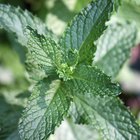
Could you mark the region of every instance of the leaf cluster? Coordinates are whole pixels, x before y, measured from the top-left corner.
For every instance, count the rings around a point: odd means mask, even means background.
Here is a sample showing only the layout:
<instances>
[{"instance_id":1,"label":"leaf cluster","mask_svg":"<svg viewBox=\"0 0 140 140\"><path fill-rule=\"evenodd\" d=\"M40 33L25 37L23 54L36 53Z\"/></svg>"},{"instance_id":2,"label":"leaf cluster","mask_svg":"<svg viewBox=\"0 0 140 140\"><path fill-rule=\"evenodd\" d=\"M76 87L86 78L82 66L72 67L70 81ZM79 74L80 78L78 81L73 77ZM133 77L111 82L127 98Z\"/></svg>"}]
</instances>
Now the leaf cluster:
<instances>
[{"instance_id":1,"label":"leaf cluster","mask_svg":"<svg viewBox=\"0 0 140 140\"><path fill-rule=\"evenodd\" d=\"M131 48L135 45L137 32L134 24L127 23L123 24L116 24L107 28L105 24L109 19L113 11L117 9L120 3L118 0L94 0L89 4L79 13L67 27L62 37L59 39L50 31L46 27L40 20L32 15L28 11L23 11L19 8L15 8L11 6L4 5L0 5L0 27L14 34L18 41L20 43L27 48L28 52L26 61L27 67L31 74L31 77L37 81L33 89L26 108L24 111L19 123L19 131L21 139L26 140L44 140L48 139L50 135L54 133L56 127L60 125L64 118L68 118L79 124L85 124L94 127L98 132L101 138L107 140L140 140L139 126L133 116L120 100L118 96L121 92L120 86L113 81L126 60L129 56Z\"/></svg>"}]
</instances>

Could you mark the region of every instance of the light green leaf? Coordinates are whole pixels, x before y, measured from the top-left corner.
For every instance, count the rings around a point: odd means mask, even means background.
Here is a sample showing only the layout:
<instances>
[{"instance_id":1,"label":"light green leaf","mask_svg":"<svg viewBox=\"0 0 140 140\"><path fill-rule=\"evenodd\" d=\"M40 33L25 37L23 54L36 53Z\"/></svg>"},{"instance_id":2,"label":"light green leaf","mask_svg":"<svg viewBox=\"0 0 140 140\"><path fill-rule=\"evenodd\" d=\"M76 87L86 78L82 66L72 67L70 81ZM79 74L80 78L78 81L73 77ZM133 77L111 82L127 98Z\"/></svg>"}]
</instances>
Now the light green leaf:
<instances>
[{"instance_id":1,"label":"light green leaf","mask_svg":"<svg viewBox=\"0 0 140 140\"><path fill-rule=\"evenodd\" d=\"M91 93L85 95L81 95L78 93L77 93L74 98L75 105L76 104L80 104L84 113L85 119L87 123L88 124L93 125L100 133L102 137L102 139L107 140L138 140L140 139L140 135L139 131L140 131L138 124L136 123L134 118L131 114L122 103L120 100L115 97L110 97L106 96L106 97L95 96Z\"/></svg>"},{"instance_id":2,"label":"light green leaf","mask_svg":"<svg viewBox=\"0 0 140 140\"><path fill-rule=\"evenodd\" d=\"M26 45L27 41L26 35L24 35L24 30L26 26L31 26L32 28L37 30L39 34L48 34L48 36L51 36L52 34L40 20L27 11L23 11L22 9L13 7L13 6L8 5L0 4L0 28L3 28L9 32L13 32L16 36L18 39L19 43L23 44L21 45Z\"/></svg>"},{"instance_id":3,"label":"light green leaf","mask_svg":"<svg viewBox=\"0 0 140 140\"><path fill-rule=\"evenodd\" d=\"M28 48L27 59L26 64L27 62L27 68L29 72L32 72L29 74L33 74L32 77L32 78L36 79L34 78L40 79L46 75L53 74L54 74L56 69L57 65L59 65L61 59L61 55L59 46L50 38L47 38L47 37L43 35L39 35L36 30L35 32L32 28L28 27L28 29L26 31L26 37L28 38L27 47ZM36 77L39 76L38 78Z\"/></svg>"},{"instance_id":4,"label":"light green leaf","mask_svg":"<svg viewBox=\"0 0 140 140\"><path fill-rule=\"evenodd\" d=\"M114 17L117 21L122 22L127 21L131 22L135 22L137 26L138 30L139 31L137 37L138 35L137 39L137 43L140 43L140 17L139 19L140 11L140 0L123 0L122 3L122 4L118 11L114 16L113 14L113 19Z\"/></svg>"},{"instance_id":5,"label":"light green leaf","mask_svg":"<svg viewBox=\"0 0 140 140\"><path fill-rule=\"evenodd\" d=\"M102 140L100 139L99 138L98 133L92 128L88 126L84 125L79 125L75 124L71 121L69 120L65 120L61 125L56 131L54 135L54 140Z\"/></svg>"},{"instance_id":6,"label":"light green leaf","mask_svg":"<svg viewBox=\"0 0 140 140\"><path fill-rule=\"evenodd\" d=\"M54 133L55 127L59 125L63 119L64 116L66 115L69 108L70 103L70 99L68 97L68 93L67 89L64 89L63 84L58 80L53 80L45 79L41 81L34 87L33 92L30 98L27 106L19 125L19 132L22 140L46 140L49 136L50 134Z\"/></svg>"},{"instance_id":7,"label":"light green leaf","mask_svg":"<svg viewBox=\"0 0 140 140\"><path fill-rule=\"evenodd\" d=\"M84 125L76 125L73 123L69 121L68 123L71 130L72 130L74 137L75 135L75 140L101 140L99 137L98 132L96 131L92 128L88 126Z\"/></svg>"},{"instance_id":8,"label":"light green leaf","mask_svg":"<svg viewBox=\"0 0 140 140\"><path fill-rule=\"evenodd\" d=\"M96 48L95 47L93 44L94 41L98 39L98 38L102 33L105 28L106 28L105 23L109 18L113 10L114 2L116 0L96 0L94 1L93 1L77 15L67 28L60 42L61 45L64 50L65 59L69 66L70 65L74 65L78 60L76 59L79 59L80 63L82 61L86 62L85 61L91 64L92 59L93 57L93 53L94 53Z\"/></svg>"},{"instance_id":9,"label":"light green leaf","mask_svg":"<svg viewBox=\"0 0 140 140\"><path fill-rule=\"evenodd\" d=\"M134 1L130 0L123 0L123 3L128 2L126 3L137 5L139 6L140 4L140 0L132 0ZM132 10L134 10L133 8Z\"/></svg>"},{"instance_id":10,"label":"light green leaf","mask_svg":"<svg viewBox=\"0 0 140 140\"><path fill-rule=\"evenodd\" d=\"M95 54L94 63L93 61L94 65L95 65L104 71L107 75L112 76L112 78L115 78L119 72L123 65L129 57L130 56L131 48L135 46L136 40L136 35L137 31L135 26L133 25L135 24L131 24L125 23L127 24L115 24L108 27L108 28L101 37L96 43L97 46L97 50Z\"/></svg>"},{"instance_id":11,"label":"light green leaf","mask_svg":"<svg viewBox=\"0 0 140 140\"><path fill-rule=\"evenodd\" d=\"M90 0L77 0L76 4L75 5L75 10L79 12L79 11L89 3L92 1Z\"/></svg>"}]
</instances>

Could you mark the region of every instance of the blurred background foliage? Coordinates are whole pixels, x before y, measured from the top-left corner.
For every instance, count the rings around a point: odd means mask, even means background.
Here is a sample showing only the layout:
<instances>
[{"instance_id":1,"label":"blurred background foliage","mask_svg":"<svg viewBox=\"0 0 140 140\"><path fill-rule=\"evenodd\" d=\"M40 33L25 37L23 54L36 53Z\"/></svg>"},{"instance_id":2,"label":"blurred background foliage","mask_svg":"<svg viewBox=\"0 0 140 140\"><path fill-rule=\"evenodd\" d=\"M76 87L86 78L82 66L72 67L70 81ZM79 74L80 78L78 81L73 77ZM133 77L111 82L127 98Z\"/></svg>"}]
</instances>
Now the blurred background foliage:
<instances>
[{"instance_id":1,"label":"blurred background foliage","mask_svg":"<svg viewBox=\"0 0 140 140\"><path fill-rule=\"evenodd\" d=\"M25 68L25 63L26 58L25 56L26 50L16 42L14 40L12 34L7 34L4 30L0 30L0 140L18 140L20 139L18 135L17 126L22 111L27 102L27 99L30 95L30 89L34 82L29 79L27 72ZM140 0L122 0L122 4L117 14L115 12L111 19L108 23L109 24L128 22L133 22L136 24L138 31L136 46L132 51L131 58L127 62L121 71L117 78L117 80L122 86L124 92L121 96L122 99L127 106L129 106L139 122L140 122L140 44ZM17 0L0 0L0 3L8 4L28 10L41 19L45 22L49 29L51 29L58 37L61 36L66 26L77 13L91 1L89 0ZM87 128L87 126L77 126L73 124L68 120L63 122L60 128L56 130L55 135L50 137L50 139L55 140L82 140L89 139L87 140L99 139L96 134L96 132L91 128ZM80 136L84 134L82 138Z\"/></svg>"}]
</instances>

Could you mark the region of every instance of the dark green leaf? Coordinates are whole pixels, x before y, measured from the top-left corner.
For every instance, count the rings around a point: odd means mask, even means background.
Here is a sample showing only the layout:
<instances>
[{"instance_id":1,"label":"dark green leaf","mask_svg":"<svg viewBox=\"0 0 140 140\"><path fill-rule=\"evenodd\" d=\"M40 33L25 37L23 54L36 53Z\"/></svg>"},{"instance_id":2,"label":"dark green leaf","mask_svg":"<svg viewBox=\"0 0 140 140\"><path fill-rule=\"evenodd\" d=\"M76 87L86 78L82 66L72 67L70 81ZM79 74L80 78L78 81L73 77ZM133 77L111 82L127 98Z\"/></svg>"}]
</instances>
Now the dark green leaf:
<instances>
[{"instance_id":1,"label":"dark green leaf","mask_svg":"<svg viewBox=\"0 0 140 140\"><path fill-rule=\"evenodd\" d=\"M56 69L57 65L59 65L61 59L61 55L59 46L50 38L45 37L44 35L40 35L35 31L29 27L28 28L26 31L26 36L28 39L27 46L28 50L27 57L27 62L26 60L28 71L32 73L29 74L33 74L32 77L32 78L36 79L40 79L46 75L53 74L54 74ZM38 78L37 77L38 75Z\"/></svg>"},{"instance_id":2,"label":"dark green leaf","mask_svg":"<svg viewBox=\"0 0 140 140\"><path fill-rule=\"evenodd\" d=\"M91 92L95 95L102 96L110 96L114 95L115 96L119 94L120 94L121 91L119 85L112 83L110 77L107 76L98 69L96 67L81 65L77 67L73 75L73 79L69 81L66 82L73 87L73 91L72 89L73 94L78 93L76 92L87 94L85 93Z\"/></svg>"},{"instance_id":3,"label":"dark green leaf","mask_svg":"<svg viewBox=\"0 0 140 140\"><path fill-rule=\"evenodd\" d=\"M69 81L66 82L66 84L68 87L72 87L71 90L72 95L74 96L78 93L82 95L83 93L85 96L89 93L92 93L95 97L95 95L100 97L109 96L116 96L120 94L121 92L121 90L118 84L112 83L110 77L107 76L98 69L96 67L88 66L80 65L82 66L78 66L73 75L73 79ZM80 105L75 106L75 103L72 103L70 108L69 113L70 117L72 118L75 123L82 123L84 124L86 122L84 114Z\"/></svg>"},{"instance_id":4,"label":"dark green leaf","mask_svg":"<svg viewBox=\"0 0 140 140\"><path fill-rule=\"evenodd\" d=\"M70 103L70 99L68 97L68 93L67 89L64 89L63 84L58 80L51 80L45 79L41 81L34 87L33 92L30 98L27 106L19 125L19 132L22 139L23 140L46 140L49 136L49 135L53 133L55 129L55 127L59 125L63 119L64 116L66 115L69 108Z\"/></svg>"},{"instance_id":5,"label":"dark green leaf","mask_svg":"<svg viewBox=\"0 0 140 140\"><path fill-rule=\"evenodd\" d=\"M19 118L21 117L21 114L23 107L15 105L14 105L7 103L3 96L0 96L0 140L4 140L10 136L13 132L17 130ZM19 137L19 135L16 136Z\"/></svg>"},{"instance_id":6,"label":"dark green leaf","mask_svg":"<svg viewBox=\"0 0 140 140\"><path fill-rule=\"evenodd\" d=\"M16 131L15 131L10 135L9 136L6 140L21 140L17 129Z\"/></svg>"},{"instance_id":7,"label":"dark green leaf","mask_svg":"<svg viewBox=\"0 0 140 140\"><path fill-rule=\"evenodd\" d=\"M68 64L68 65L72 65L78 62L77 61L78 58L80 62L81 61L87 62L91 64L92 59L93 57L93 53L94 53L96 48L95 47L93 44L94 41L98 39L98 38L102 33L105 28L106 28L105 23L109 18L113 10L114 0L96 0L95 2L93 1L77 15L71 23L67 28L60 42L64 50L65 59ZM69 52L71 55L73 52L73 56L69 56ZM75 60L71 61L72 57Z\"/></svg>"}]
</instances>

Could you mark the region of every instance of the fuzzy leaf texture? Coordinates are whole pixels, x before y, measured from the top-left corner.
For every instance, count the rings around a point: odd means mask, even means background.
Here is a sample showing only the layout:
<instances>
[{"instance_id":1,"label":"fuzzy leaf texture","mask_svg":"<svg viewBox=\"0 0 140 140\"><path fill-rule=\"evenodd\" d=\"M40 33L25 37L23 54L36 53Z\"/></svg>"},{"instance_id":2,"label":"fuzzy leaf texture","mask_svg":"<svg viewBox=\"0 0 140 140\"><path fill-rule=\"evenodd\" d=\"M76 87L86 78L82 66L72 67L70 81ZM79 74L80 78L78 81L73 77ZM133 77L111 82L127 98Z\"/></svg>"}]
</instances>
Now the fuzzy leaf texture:
<instances>
[{"instance_id":1,"label":"fuzzy leaf texture","mask_svg":"<svg viewBox=\"0 0 140 140\"><path fill-rule=\"evenodd\" d=\"M46 140L49 136L49 135L53 133L55 129L55 127L59 125L63 119L64 116L66 115L69 108L70 103L70 99L68 97L68 93L67 89L64 89L64 88L59 80L51 80L45 79L41 81L34 87L33 92L30 98L27 106L25 111L24 112L19 125L19 132L22 140Z\"/></svg>"},{"instance_id":2,"label":"fuzzy leaf texture","mask_svg":"<svg viewBox=\"0 0 140 140\"><path fill-rule=\"evenodd\" d=\"M115 97L109 97L107 96L102 98L98 96L94 96L93 94L89 93L85 95L84 96L77 93L74 98L74 100L75 104L79 106L80 105L82 109L81 111L83 112L84 118L87 124L91 125L98 130L103 140L139 140L140 138L140 132L139 134L140 129L138 124L136 123L134 118L128 110L121 102L120 100Z\"/></svg>"},{"instance_id":3,"label":"fuzzy leaf texture","mask_svg":"<svg viewBox=\"0 0 140 140\"><path fill-rule=\"evenodd\" d=\"M77 15L67 28L60 42L64 52L64 56L65 60L68 64L69 65L73 65L77 63L78 63L78 61L82 62L83 61L91 64L93 56L93 52L94 53L96 49L93 43L94 41L98 39L98 38L102 33L105 28L106 28L105 23L109 18L113 9L113 7L116 1L114 0L97 0L93 1Z\"/></svg>"},{"instance_id":4,"label":"fuzzy leaf texture","mask_svg":"<svg viewBox=\"0 0 140 140\"><path fill-rule=\"evenodd\" d=\"M85 95L89 93L92 93L93 95L101 97L101 98L105 96L118 96L121 92L121 90L118 84L114 83L112 83L110 77L107 76L98 69L98 68L90 66L83 65L79 65L76 69L74 74L73 75L74 78L71 80L66 82L68 88L69 87L73 87L71 90L71 94L72 92L73 96L77 93L81 94L82 96L83 94ZM69 115L75 123L85 123L86 121L84 118L82 108L79 106L75 106L75 103L72 103L70 107L69 114Z\"/></svg>"},{"instance_id":5,"label":"fuzzy leaf texture","mask_svg":"<svg viewBox=\"0 0 140 140\"><path fill-rule=\"evenodd\" d=\"M120 94L121 90L118 84L112 83L110 77L107 76L98 69L95 67L83 65L78 65L73 75L73 79L65 82L67 86L71 88L72 86L72 93L73 95L78 92L79 93L83 94L83 91L86 95L86 93L91 92L95 95L97 95L101 97L108 96L116 96Z\"/></svg>"},{"instance_id":6,"label":"fuzzy leaf texture","mask_svg":"<svg viewBox=\"0 0 140 140\"><path fill-rule=\"evenodd\" d=\"M0 28L3 28L9 32L11 32L15 34L18 39L19 43L20 43L26 47L27 39L26 35L24 35L24 31L26 27L27 26L31 26L32 28L37 30L39 34L48 34L48 36L52 36L52 33L46 28L45 24L42 23L41 20L34 16L29 12L25 10L26 11L24 11L18 7L19 8L16 8L12 6L8 5L0 4Z\"/></svg>"},{"instance_id":7,"label":"fuzzy leaf texture","mask_svg":"<svg viewBox=\"0 0 140 140\"><path fill-rule=\"evenodd\" d=\"M28 71L31 71L31 73L35 71L38 76L39 71L42 71L43 74L44 72L43 76L51 74L54 74L57 66L58 65L60 64L61 58L60 47L50 38L43 35L39 35L36 31L29 27L28 28L25 33L27 38L28 38L27 47L28 48L27 59L26 64L27 62L27 67ZM34 78L37 76L33 75L36 76L32 78ZM40 77L42 77L41 75Z\"/></svg>"},{"instance_id":8,"label":"fuzzy leaf texture","mask_svg":"<svg viewBox=\"0 0 140 140\"><path fill-rule=\"evenodd\" d=\"M55 86L49 86L54 84L53 83L52 81L49 85L48 81L41 81L34 90L28 104L23 116L22 121L20 124L20 132L22 139L44 139L48 138L49 135L54 132L54 128L62 121L64 113L65 114L67 114L70 104L70 100L77 92L81 94L91 92L95 95L99 95L100 97L109 96L115 96L119 94L120 93L120 89L117 84L112 83L108 76L104 74L99 70L93 67L79 66L76 70L73 76L73 79L68 81L61 81L58 86L54 85ZM54 96L51 99L50 96ZM90 77L91 76L90 80L88 77Z\"/></svg>"},{"instance_id":9,"label":"fuzzy leaf texture","mask_svg":"<svg viewBox=\"0 0 140 140\"><path fill-rule=\"evenodd\" d=\"M130 56L131 48L135 46L136 40L137 31L135 25L126 23L127 24L117 24L117 23L115 24L108 27L108 28L101 37L96 43L97 47L97 52L96 50L94 61L93 63L96 65L106 73L108 75L113 77L111 78L115 78L119 72L123 65L129 57ZM108 64L112 64L110 65L108 67Z\"/></svg>"}]
</instances>

